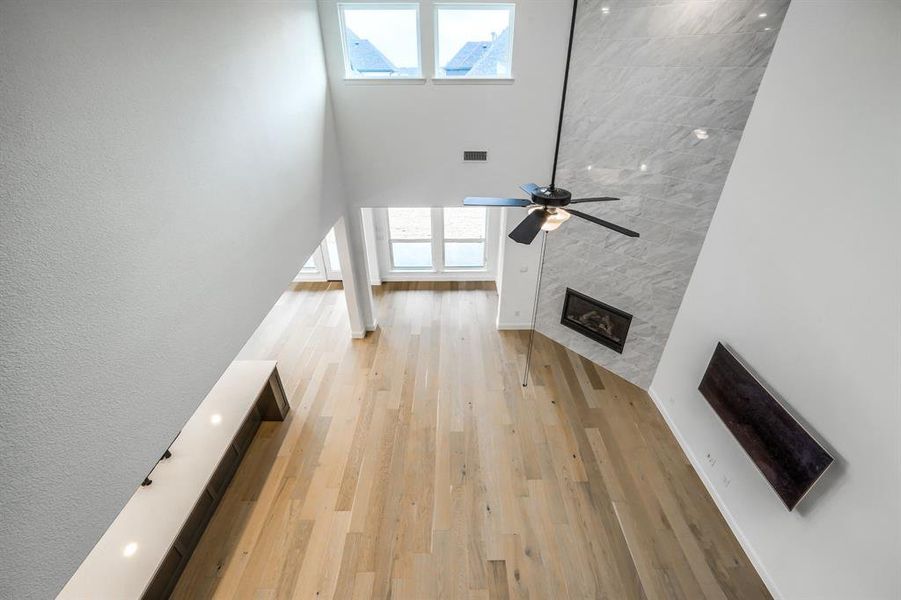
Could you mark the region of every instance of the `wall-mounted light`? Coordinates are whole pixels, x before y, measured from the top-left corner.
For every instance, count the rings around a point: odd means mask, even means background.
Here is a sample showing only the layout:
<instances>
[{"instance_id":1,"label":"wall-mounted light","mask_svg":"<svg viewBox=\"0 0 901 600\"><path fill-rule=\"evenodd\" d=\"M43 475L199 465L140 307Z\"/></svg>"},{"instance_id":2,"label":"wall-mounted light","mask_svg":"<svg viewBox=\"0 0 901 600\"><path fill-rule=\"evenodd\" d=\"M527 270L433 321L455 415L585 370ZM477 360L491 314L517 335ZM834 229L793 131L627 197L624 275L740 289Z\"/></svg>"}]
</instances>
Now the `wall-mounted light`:
<instances>
[{"instance_id":1,"label":"wall-mounted light","mask_svg":"<svg viewBox=\"0 0 901 600\"><path fill-rule=\"evenodd\" d=\"M764 12L762 12L758 14L758 18L762 19L767 17L768 15L768 13Z\"/></svg>"},{"instance_id":2,"label":"wall-mounted light","mask_svg":"<svg viewBox=\"0 0 901 600\"><path fill-rule=\"evenodd\" d=\"M709 138L709 134L707 130L702 128L694 129L693 133L696 138L700 140L705 140Z\"/></svg>"},{"instance_id":3,"label":"wall-mounted light","mask_svg":"<svg viewBox=\"0 0 901 600\"><path fill-rule=\"evenodd\" d=\"M639 170L642 172L647 172L648 170L648 165L644 163L641 163L639 167Z\"/></svg>"},{"instance_id":4,"label":"wall-mounted light","mask_svg":"<svg viewBox=\"0 0 901 600\"><path fill-rule=\"evenodd\" d=\"M124 547L122 552L124 557L131 557L136 554L139 545L135 542L130 542Z\"/></svg>"},{"instance_id":5,"label":"wall-mounted light","mask_svg":"<svg viewBox=\"0 0 901 600\"><path fill-rule=\"evenodd\" d=\"M219 425L222 421L222 415L217 413L211 416L210 421L213 425Z\"/></svg>"}]
</instances>

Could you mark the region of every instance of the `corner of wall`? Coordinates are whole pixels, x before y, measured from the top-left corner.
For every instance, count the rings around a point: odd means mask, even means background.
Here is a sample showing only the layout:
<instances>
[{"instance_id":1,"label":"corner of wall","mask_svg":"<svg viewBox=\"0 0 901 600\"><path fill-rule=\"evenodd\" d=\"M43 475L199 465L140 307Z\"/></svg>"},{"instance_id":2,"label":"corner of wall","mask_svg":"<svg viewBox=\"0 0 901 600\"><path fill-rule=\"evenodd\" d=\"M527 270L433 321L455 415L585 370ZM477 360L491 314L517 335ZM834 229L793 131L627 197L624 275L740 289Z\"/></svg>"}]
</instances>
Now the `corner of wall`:
<instances>
[{"instance_id":1,"label":"corner of wall","mask_svg":"<svg viewBox=\"0 0 901 600\"><path fill-rule=\"evenodd\" d=\"M704 470L700 461L694 453L656 392L652 383L647 391L661 415L700 479L744 551L747 555L769 591L776 600L781 600L785 597L780 591L751 544L739 526L707 474Z\"/></svg>"}]
</instances>

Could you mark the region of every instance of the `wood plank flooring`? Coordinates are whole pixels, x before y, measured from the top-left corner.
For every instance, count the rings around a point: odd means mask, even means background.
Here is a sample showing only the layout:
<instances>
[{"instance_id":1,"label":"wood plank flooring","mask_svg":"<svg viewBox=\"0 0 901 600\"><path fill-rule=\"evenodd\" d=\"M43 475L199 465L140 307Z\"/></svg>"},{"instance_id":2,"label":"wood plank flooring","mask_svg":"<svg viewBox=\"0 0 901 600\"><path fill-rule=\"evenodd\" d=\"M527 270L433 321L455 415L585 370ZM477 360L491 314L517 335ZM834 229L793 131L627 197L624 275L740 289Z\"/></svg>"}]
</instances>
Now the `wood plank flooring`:
<instances>
[{"instance_id":1,"label":"wood plank flooring","mask_svg":"<svg viewBox=\"0 0 901 600\"><path fill-rule=\"evenodd\" d=\"M606 598L617 600L670 598L755 599L770 596L646 393L542 336L536 336L532 383L525 389L520 384L527 334L494 330L497 297L492 283L395 283L375 288L381 328L363 340L351 340L340 284L296 284L283 295L239 357L276 359L293 409L285 423L264 423L176 588L174 598L380 598L539 599Z\"/></svg>"}]
</instances>

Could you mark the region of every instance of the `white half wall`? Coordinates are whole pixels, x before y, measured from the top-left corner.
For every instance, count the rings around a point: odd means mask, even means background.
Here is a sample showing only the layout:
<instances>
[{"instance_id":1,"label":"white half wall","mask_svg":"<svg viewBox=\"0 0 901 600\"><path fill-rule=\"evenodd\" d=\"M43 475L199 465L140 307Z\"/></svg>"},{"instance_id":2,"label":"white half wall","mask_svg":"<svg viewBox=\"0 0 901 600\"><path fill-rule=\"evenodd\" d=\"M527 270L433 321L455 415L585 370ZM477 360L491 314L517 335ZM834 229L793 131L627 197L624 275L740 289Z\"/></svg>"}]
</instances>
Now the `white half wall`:
<instances>
[{"instance_id":1,"label":"white half wall","mask_svg":"<svg viewBox=\"0 0 901 600\"><path fill-rule=\"evenodd\" d=\"M792 2L704 245L650 390L691 459L776 596L789 600L885 600L901 598L901 474L898 437L901 426L901 214L901 6L896 2L830 0ZM789 512L696 389L717 341L728 343L836 457L836 462L794 512Z\"/></svg>"},{"instance_id":2,"label":"white half wall","mask_svg":"<svg viewBox=\"0 0 901 600\"><path fill-rule=\"evenodd\" d=\"M0 436L0 598L52 598L83 559L343 210L316 2L150 2L2 2L0 14Z\"/></svg>"}]
</instances>

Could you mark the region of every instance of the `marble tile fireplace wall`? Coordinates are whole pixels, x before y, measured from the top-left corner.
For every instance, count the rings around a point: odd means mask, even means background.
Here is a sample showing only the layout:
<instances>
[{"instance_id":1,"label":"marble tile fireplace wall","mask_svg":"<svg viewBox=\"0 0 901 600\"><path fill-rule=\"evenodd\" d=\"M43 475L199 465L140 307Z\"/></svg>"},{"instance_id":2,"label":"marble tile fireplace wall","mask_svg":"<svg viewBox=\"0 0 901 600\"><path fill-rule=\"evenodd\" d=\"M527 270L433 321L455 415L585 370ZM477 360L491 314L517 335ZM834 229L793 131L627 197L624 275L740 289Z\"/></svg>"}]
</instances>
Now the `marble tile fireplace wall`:
<instances>
[{"instance_id":1,"label":"marble tile fireplace wall","mask_svg":"<svg viewBox=\"0 0 901 600\"><path fill-rule=\"evenodd\" d=\"M641 239L630 239L575 218L549 237L537 329L566 346L647 389L666 342L724 184L789 1L718 1L582 0L578 11L557 181L576 196L619 195L620 203L589 204L579 208L641 232ZM622 355L560 324L560 316L567 286L634 315Z\"/></svg>"}]
</instances>

